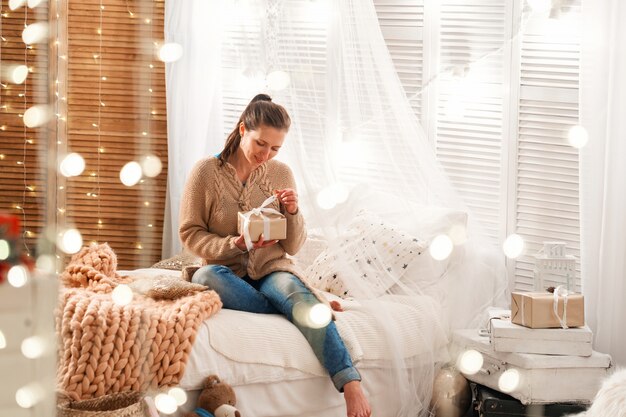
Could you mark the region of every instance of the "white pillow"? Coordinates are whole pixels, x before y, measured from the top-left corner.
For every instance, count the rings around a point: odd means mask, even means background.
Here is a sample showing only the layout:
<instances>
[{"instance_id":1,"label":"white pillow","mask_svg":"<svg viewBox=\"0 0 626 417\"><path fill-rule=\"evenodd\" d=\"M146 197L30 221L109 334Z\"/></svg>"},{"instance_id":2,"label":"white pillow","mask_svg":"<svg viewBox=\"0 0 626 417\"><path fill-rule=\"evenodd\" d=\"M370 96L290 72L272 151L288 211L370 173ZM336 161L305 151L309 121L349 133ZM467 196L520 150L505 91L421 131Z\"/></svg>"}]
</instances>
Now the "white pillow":
<instances>
[{"instance_id":1,"label":"white pillow","mask_svg":"<svg viewBox=\"0 0 626 417\"><path fill-rule=\"evenodd\" d=\"M420 258L431 257L425 251L427 247L426 242L412 236L395 226L388 224L375 214L362 210L354 218L349 225L341 242L336 242L319 255L305 273L311 285L323 291L327 291L341 297L375 298L385 293L400 280L413 264L421 262Z\"/></svg>"}]
</instances>

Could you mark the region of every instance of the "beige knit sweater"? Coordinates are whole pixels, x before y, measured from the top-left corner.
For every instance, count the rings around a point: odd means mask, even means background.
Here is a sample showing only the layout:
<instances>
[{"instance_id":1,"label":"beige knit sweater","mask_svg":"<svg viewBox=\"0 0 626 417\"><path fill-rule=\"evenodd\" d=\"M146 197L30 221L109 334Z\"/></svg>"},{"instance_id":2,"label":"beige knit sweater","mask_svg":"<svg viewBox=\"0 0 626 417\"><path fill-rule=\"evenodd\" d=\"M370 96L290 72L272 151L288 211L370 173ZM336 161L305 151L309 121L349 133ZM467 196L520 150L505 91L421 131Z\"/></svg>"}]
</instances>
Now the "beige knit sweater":
<instances>
[{"instance_id":1,"label":"beige knit sweater","mask_svg":"<svg viewBox=\"0 0 626 417\"><path fill-rule=\"evenodd\" d=\"M292 172L286 164L272 159L252 171L244 187L237 175L235 168L227 162L222 167L217 157L209 157L198 162L192 170L187 180L181 201L179 233L184 246L203 259L203 264L219 264L229 267L240 277L247 275L252 279L259 279L272 272L279 271L287 271L297 276L306 284L300 272L286 254L293 255L300 249L306 238L305 222L300 210L294 215L287 213L276 200L270 207L280 211L287 217L287 238L272 246L243 253L234 243L237 237L237 215L239 211L246 212L258 206L277 189L296 188Z\"/></svg>"}]
</instances>

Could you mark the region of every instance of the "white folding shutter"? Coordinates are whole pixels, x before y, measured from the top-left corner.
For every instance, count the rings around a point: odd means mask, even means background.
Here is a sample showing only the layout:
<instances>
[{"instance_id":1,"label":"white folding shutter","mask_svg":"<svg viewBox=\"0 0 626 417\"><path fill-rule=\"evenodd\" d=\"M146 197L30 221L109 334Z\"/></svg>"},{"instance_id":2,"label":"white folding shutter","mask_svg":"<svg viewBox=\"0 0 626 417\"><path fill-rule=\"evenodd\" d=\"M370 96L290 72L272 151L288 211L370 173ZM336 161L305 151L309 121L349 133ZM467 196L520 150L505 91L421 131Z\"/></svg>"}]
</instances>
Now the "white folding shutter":
<instances>
[{"instance_id":1,"label":"white folding shutter","mask_svg":"<svg viewBox=\"0 0 626 417\"><path fill-rule=\"evenodd\" d=\"M421 114L423 120L436 120L436 146L438 157L470 206L487 226L490 236L497 242L510 233L518 232L527 239L526 255L516 261L509 261L509 267L517 289L530 289L532 285L533 254L537 252L544 240L564 240L573 255L579 256L578 157L576 150L566 145L563 140L567 129L578 120L578 62L579 40L571 34L558 32L576 27L573 21L580 12L580 0L568 0L561 3L559 19L548 20L548 35L538 25L534 16L520 26L521 14L518 9L525 6L524 0L517 0L509 4L506 0L476 1L415 2L422 13L418 16L408 13L411 1L375 0L379 19L391 54L408 96L415 95L411 80L416 78L434 80L439 88L434 96L438 104L436 114ZM412 68L403 64L403 51L397 47L395 34L402 33L385 28L408 27L419 29L412 32L421 36L424 28L434 26L438 37L433 54L423 53L425 44L415 48L416 56L421 54L420 66ZM474 61L485 55L476 71L470 71L473 89L460 98L453 95L463 83L469 60ZM511 104L502 103L500 89L513 92ZM499 161L507 161L510 153L511 170ZM412 38L408 30L402 39L407 42ZM511 74L507 80L502 68ZM532 16L527 7L524 16ZM476 80L477 73L483 76Z\"/></svg>"},{"instance_id":2,"label":"white folding shutter","mask_svg":"<svg viewBox=\"0 0 626 417\"><path fill-rule=\"evenodd\" d=\"M516 169L516 195L514 211L514 231L523 236L526 242L526 252L510 267L516 278L515 289L528 290L533 289L533 256L542 246L542 241L555 240L567 242L568 253L580 257L579 235L579 188L578 151L567 143L568 128L578 123L579 54L580 46L576 22L580 14L580 0L563 1L558 20L532 17L528 20L521 38L519 99L517 107L518 125ZM580 289L579 273L575 284Z\"/></svg>"},{"instance_id":3,"label":"white folding shutter","mask_svg":"<svg viewBox=\"0 0 626 417\"><path fill-rule=\"evenodd\" d=\"M422 114L423 60L424 0L373 0L382 32L399 77L416 115L420 118Z\"/></svg>"},{"instance_id":4,"label":"white folding shutter","mask_svg":"<svg viewBox=\"0 0 626 417\"><path fill-rule=\"evenodd\" d=\"M436 152L439 160L477 219L484 225L487 235L495 242L501 237L502 211L502 189L501 180L504 172L501 164L503 133L503 90L506 84L503 57L505 43L506 7L503 0L447 0L440 3L439 29L440 35L437 112L436 116Z\"/></svg>"}]
</instances>

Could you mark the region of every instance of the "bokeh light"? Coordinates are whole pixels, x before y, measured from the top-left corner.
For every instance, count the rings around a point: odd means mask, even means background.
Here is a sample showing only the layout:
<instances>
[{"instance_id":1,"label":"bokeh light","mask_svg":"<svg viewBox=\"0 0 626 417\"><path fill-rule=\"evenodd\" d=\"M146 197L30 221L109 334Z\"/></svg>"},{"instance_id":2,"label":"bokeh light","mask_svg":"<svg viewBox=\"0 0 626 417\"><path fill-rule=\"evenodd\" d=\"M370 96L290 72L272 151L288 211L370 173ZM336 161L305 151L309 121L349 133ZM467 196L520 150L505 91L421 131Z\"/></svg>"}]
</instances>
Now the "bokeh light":
<instances>
[{"instance_id":1,"label":"bokeh light","mask_svg":"<svg viewBox=\"0 0 626 417\"><path fill-rule=\"evenodd\" d=\"M25 111L23 117L23 121L26 126L30 128L40 127L48 122L51 118L52 114L50 108L46 105L34 105Z\"/></svg>"},{"instance_id":2,"label":"bokeh light","mask_svg":"<svg viewBox=\"0 0 626 417\"><path fill-rule=\"evenodd\" d=\"M0 261L6 260L10 255L10 247L9 243L5 240L4 239L0 239Z\"/></svg>"},{"instance_id":3,"label":"bokeh light","mask_svg":"<svg viewBox=\"0 0 626 417\"><path fill-rule=\"evenodd\" d=\"M18 405L23 408L31 408L42 400L45 396L45 391L42 385L38 382L34 382L22 387L17 390L15 395L15 399Z\"/></svg>"},{"instance_id":4,"label":"bokeh light","mask_svg":"<svg viewBox=\"0 0 626 417\"><path fill-rule=\"evenodd\" d=\"M454 246L452 241L449 236L443 234L435 237L430 244L429 248L429 252L432 257L436 260L443 260L449 257L452 251Z\"/></svg>"},{"instance_id":5,"label":"bokeh light","mask_svg":"<svg viewBox=\"0 0 626 417\"><path fill-rule=\"evenodd\" d=\"M32 336L23 340L21 344L21 352L26 358L33 359L40 357L45 353L47 349L47 345L45 339L40 336Z\"/></svg>"},{"instance_id":6,"label":"bokeh light","mask_svg":"<svg viewBox=\"0 0 626 417\"><path fill-rule=\"evenodd\" d=\"M173 414L178 409L177 403L175 398L167 394L161 393L155 396L154 402L157 409L159 411L166 414Z\"/></svg>"},{"instance_id":7,"label":"bokeh light","mask_svg":"<svg viewBox=\"0 0 626 417\"><path fill-rule=\"evenodd\" d=\"M169 42L164 44L160 47L158 52L158 56L160 60L167 63L174 62L178 60L182 57L184 51L182 45L174 42Z\"/></svg>"},{"instance_id":8,"label":"bokeh light","mask_svg":"<svg viewBox=\"0 0 626 417\"><path fill-rule=\"evenodd\" d=\"M49 30L47 22L37 22L29 25L23 30L22 35L22 39L25 44L28 45L45 42L47 41Z\"/></svg>"},{"instance_id":9,"label":"bokeh light","mask_svg":"<svg viewBox=\"0 0 626 417\"><path fill-rule=\"evenodd\" d=\"M186 403L187 401L187 396L186 392L182 389L177 387L173 387L175 388L171 388L168 392L169 393L167 394L175 399L177 405L180 406Z\"/></svg>"},{"instance_id":10,"label":"bokeh light","mask_svg":"<svg viewBox=\"0 0 626 417\"><path fill-rule=\"evenodd\" d=\"M27 269L23 266L19 265L15 265L8 271L7 278L10 285L17 288L23 287L28 281L28 277L29 275Z\"/></svg>"},{"instance_id":11,"label":"bokeh light","mask_svg":"<svg viewBox=\"0 0 626 417\"><path fill-rule=\"evenodd\" d=\"M143 157L141 161L141 167L143 174L148 177L156 177L161 173L162 169L162 163L159 157L155 155L149 154Z\"/></svg>"},{"instance_id":12,"label":"bokeh light","mask_svg":"<svg viewBox=\"0 0 626 417\"><path fill-rule=\"evenodd\" d=\"M80 175L84 171L85 167L85 162L83 158L80 154L76 153L71 153L64 157L59 167L59 170L62 175L66 177L72 177Z\"/></svg>"},{"instance_id":13,"label":"bokeh light","mask_svg":"<svg viewBox=\"0 0 626 417\"><path fill-rule=\"evenodd\" d=\"M587 130L583 127L579 125L574 125L576 126L571 127L568 133L568 141L570 145L578 149L582 148L588 143L589 137Z\"/></svg>"},{"instance_id":14,"label":"bokeh light","mask_svg":"<svg viewBox=\"0 0 626 417\"><path fill-rule=\"evenodd\" d=\"M516 369L509 369L502 373L498 380L498 386L500 390L505 393L510 393L516 390L519 385L520 381L520 372Z\"/></svg>"},{"instance_id":15,"label":"bokeh light","mask_svg":"<svg viewBox=\"0 0 626 417\"><path fill-rule=\"evenodd\" d=\"M480 352L470 349L465 351L458 357L457 366L460 371L465 374L470 375L476 374L482 367L484 362L483 356Z\"/></svg>"},{"instance_id":16,"label":"bokeh light","mask_svg":"<svg viewBox=\"0 0 626 417\"><path fill-rule=\"evenodd\" d=\"M11 81L15 84L21 84L25 81L28 76L29 71L27 66L25 65L19 65L14 67L9 71Z\"/></svg>"},{"instance_id":17,"label":"bokeh light","mask_svg":"<svg viewBox=\"0 0 626 417\"><path fill-rule=\"evenodd\" d=\"M78 252L81 248L83 244L83 239L81 233L76 229L71 228L61 232L57 241L57 246L64 252L68 254L73 254Z\"/></svg>"},{"instance_id":18,"label":"bokeh light","mask_svg":"<svg viewBox=\"0 0 626 417\"><path fill-rule=\"evenodd\" d=\"M15 10L22 6L26 3L26 0L9 0L9 9L11 10Z\"/></svg>"},{"instance_id":19,"label":"bokeh light","mask_svg":"<svg viewBox=\"0 0 626 417\"><path fill-rule=\"evenodd\" d=\"M128 285L124 284L119 284L112 292L112 298L114 303L118 305L123 306L127 305L131 302L133 298L133 294L132 290Z\"/></svg>"},{"instance_id":20,"label":"bokeh light","mask_svg":"<svg viewBox=\"0 0 626 417\"><path fill-rule=\"evenodd\" d=\"M129 187L134 185L138 183L141 179L142 175L142 169L140 164L135 161L131 161L124 165L120 172L120 179L123 184Z\"/></svg>"},{"instance_id":21,"label":"bokeh light","mask_svg":"<svg viewBox=\"0 0 626 417\"><path fill-rule=\"evenodd\" d=\"M310 327L315 328L321 328L327 325L332 319L332 311L326 304L318 303L311 307L309 314Z\"/></svg>"},{"instance_id":22,"label":"bokeh light","mask_svg":"<svg viewBox=\"0 0 626 417\"><path fill-rule=\"evenodd\" d=\"M528 4L531 8L533 12L538 13L546 13L550 11L552 7L552 0L526 0Z\"/></svg>"},{"instance_id":23,"label":"bokeh light","mask_svg":"<svg viewBox=\"0 0 626 417\"><path fill-rule=\"evenodd\" d=\"M57 272L57 258L53 255L40 255L36 261L36 268L44 273L48 273L52 274Z\"/></svg>"},{"instance_id":24,"label":"bokeh light","mask_svg":"<svg viewBox=\"0 0 626 417\"><path fill-rule=\"evenodd\" d=\"M287 88L290 82L290 77L288 73L283 71L273 71L267 75L267 84L269 89L276 91L285 90L283 89Z\"/></svg>"},{"instance_id":25,"label":"bokeh light","mask_svg":"<svg viewBox=\"0 0 626 417\"><path fill-rule=\"evenodd\" d=\"M0 349L5 349L7 345L6 339L4 334L1 329L0 332Z\"/></svg>"},{"instance_id":26,"label":"bokeh light","mask_svg":"<svg viewBox=\"0 0 626 417\"><path fill-rule=\"evenodd\" d=\"M520 235L516 234L510 234L507 238L503 244L503 250L506 256L513 259L517 258L523 253L525 245L524 240Z\"/></svg>"}]
</instances>

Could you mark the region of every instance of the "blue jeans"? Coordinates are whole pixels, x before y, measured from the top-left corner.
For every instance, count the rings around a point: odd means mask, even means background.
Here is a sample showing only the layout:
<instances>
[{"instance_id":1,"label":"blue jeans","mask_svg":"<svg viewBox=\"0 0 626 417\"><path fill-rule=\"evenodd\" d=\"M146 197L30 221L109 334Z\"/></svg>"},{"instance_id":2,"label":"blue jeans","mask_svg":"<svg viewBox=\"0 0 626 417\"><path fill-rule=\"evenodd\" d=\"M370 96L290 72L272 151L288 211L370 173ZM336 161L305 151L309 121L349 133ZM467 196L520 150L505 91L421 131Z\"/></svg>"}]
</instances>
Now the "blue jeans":
<instances>
[{"instance_id":1,"label":"blue jeans","mask_svg":"<svg viewBox=\"0 0 626 417\"><path fill-rule=\"evenodd\" d=\"M295 304L304 303L311 306L320 302L304 285L296 276L287 272L274 272L258 280L253 280L246 276L240 279L230 268L220 265L208 265L193 273L192 282L204 285L214 290L219 294L225 308L263 314L283 314L298 328L308 341L317 357L329 373L336 388L342 393L344 385L348 382L361 379L360 375L353 365L349 354L337 330L335 325L332 321L324 327L316 329L305 326L294 320L293 312Z\"/></svg>"}]
</instances>

